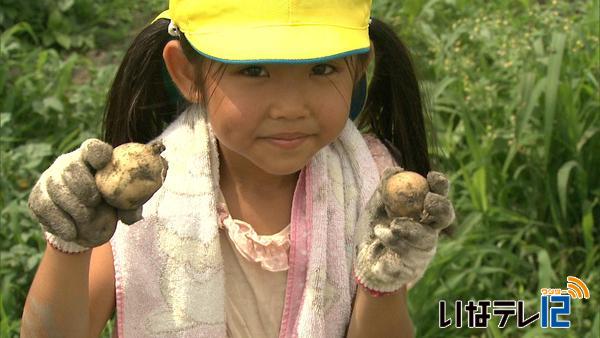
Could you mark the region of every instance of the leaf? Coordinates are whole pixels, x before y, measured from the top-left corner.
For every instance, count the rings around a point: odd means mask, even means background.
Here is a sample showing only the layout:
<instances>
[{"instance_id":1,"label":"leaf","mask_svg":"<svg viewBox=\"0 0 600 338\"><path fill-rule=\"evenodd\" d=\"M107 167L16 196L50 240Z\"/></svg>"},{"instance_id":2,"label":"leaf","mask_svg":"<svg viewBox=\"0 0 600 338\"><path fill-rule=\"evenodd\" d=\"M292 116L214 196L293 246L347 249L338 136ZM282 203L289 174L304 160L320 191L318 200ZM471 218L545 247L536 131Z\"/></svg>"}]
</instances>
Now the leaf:
<instances>
[{"instance_id":1,"label":"leaf","mask_svg":"<svg viewBox=\"0 0 600 338\"><path fill-rule=\"evenodd\" d=\"M540 56L544 56L545 54L545 52L541 38L537 38L533 43L533 50L534 50L536 55Z\"/></svg>"},{"instance_id":2,"label":"leaf","mask_svg":"<svg viewBox=\"0 0 600 338\"><path fill-rule=\"evenodd\" d=\"M78 128L76 128L64 136L61 141L56 148L58 153L63 153L71 151L78 147L83 140L80 139L81 130Z\"/></svg>"},{"instance_id":3,"label":"leaf","mask_svg":"<svg viewBox=\"0 0 600 338\"><path fill-rule=\"evenodd\" d=\"M432 95L432 99L435 103L436 102L438 98L444 92L448 86L456 81L456 79L452 77L448 77L446 78L445 78L435 85L434 91Z\"/></svg>"},{"instance_id":4,"label":"leaf","mask_svg":"<svg viewBox=\"0 0 600 338\"><path fill-rule=\"evenodd\" d=\"M74 0L60 0L57 5L60 10L60 11L64 12L70 9L73 5L74 4Z\"/></svg>"},{"instance_id":5,"label":"leaf","mask_svg":"<svg viewBox=\"0 0 600 338\"><path fill-rule=\"evenodd\" d=\"M533 89L529 94L529 98L527 102L526 108L518 111L518 115L516 120L515 133L518 141L520 141L522 137L522 133L526 125L530 119L532 114L534 110L539 104L539 99L546 85L546 78L541 78L535 85Z\"/></svg>"},{"instance_id":6,"label":"leaf","mask_svg":"<svg viewBox=\"0 0 600 338\"><path fill-rule=\"evenodd\" d=\"M524 7L528 9L530 6L529 0L520 0L520 1L523 5Z\"/></svg>"},{"instance_id":7,"label":"leaf","mask_svg":"<svg viewBox=\"0 0 600 338\"><path fill-rule=\"evenodd\" d=\"M1 113L0 114L0 128L4 127L5 124L9 122L10 122L11 118L12 118L12 114L8 112L3 112Z\"/></svg>"},{"instance_id":8,"label":"leaf","mask_svg":"<svg viewBox=\"0 0 600 338\"><path fill-rule=\"evenodd\" d=\"M537 252L538 268L538 289L552 287L552 286L556 279L555 273L552 267L552 263L548 253L545 249L541 249Z\"/></svg>"},{"instance_id":9,"label":"leaf","mask_svg":"<svg viewBox=\"0 0 600 338\"><path fill-rule=\"evenodd\" d=\"M60 44L63 48L68 49L71 47L71 39L69 35L64 34L57 31L54 31L53 33L56 40L58 44Z\"/></svg>"},{"instance_id":10,"label":"leaf","mask_svg":"<svg viewBox=\"0 0 600 338\"><path fill-rule=\"evenodd\" d=\"M550 57L546 79L545 100L544 123L544 151L546 162L551 158L550 149L554 126L558 91L561 67L563 58L563 53L565 45L566 35L562 33L553 33L551 46L555 53Z\"/></svg>"},{"instance_id":11,"label":"leaf","mask_svg":"<svg viewBox=\"0 0 600 338\"><path fill-rule=\"evenodd\" d=\"M37 267L40 262L41 258L41 254L37 254L30 256L26 261L26 268L29 270L33 270Z\"/></svg>"},{"instance_id":12,"label":"leaf","mask_svg":"<svg viewBox=\"0 0 600 338\"><path fill-rule=\"evenodd\" d=\"M578 142L576 148L578 153L579 152L580 153L583 147L594 135L600 131L600 128L595 127L591 127L585 131Z\"/></svg>"},{"instance_id":13,"label":"leaf","mask_svg":"<svg viewBox=\"0 0 600 338\"><path fill-rule=\"evenodd\" d=\"M488 324L489 324L487 330L489 336L493 338L503 338L503 335L501 331L498 327L499 323L499 317L497 316L492 316Z\"/></svg>"},{"instance_id":14,"label":"leaf","mask_svg":"<svg viewBox=\"0 0 600 338\"><path fill-rule=\"evenodd\" d=\"M582 232L584 244L586 248L587 253L586 264L586 269L588 266L591 270L593 264L594 252L594 239L593 235L594 223L593 210L599 200L597 198L593 203L585 202L583 207L582 226Z\"/></svg>"},{"instance_id":15,"label":"leaf","mask_svg":"<svg viewBox=\"0 0 600 338\"><path fill-rule=\"evenodd\" d=\"M567 218L567 201L568 185L570 174L573 168L580 166L577 162L572 160L567 162L562 165L557 174L557 186L559 197L560 204L563 217Z\"/></svg>"},{"instance_id":16,"label":"leaf","mask_svg":"<svg viewBox=\"0 0 600 338\"><path fill-rule=\"evenodd\" d=\"M600 312L596 312L596 315L595 315L592 327L592 331L589 332L586 336L586 338L595 338L600 337Z\"/></svg>"},{"instance_id":17,"label":"leaf","mask_svg":"<svg viewBox=\"0 0 600 338\"><path fill-rule=\"evenodd\" d=\"M482 166L476 170L476 171L473 175L473 181L472 181L474 185L477 190L479 199L480 199L482 211L486 211L488 208L488 201L486 171L486 166Z\"/></svg>"},{"instance_id":18,"label":"leaf","mask_svg":"<svg viewBox=\"0 0 600 338\"><path fill-rule=\"evenodd\" d=\"M9 43L10 43L14 40L10 39L16 34L21 32L25 32L29 34L29 36L33 39L36 44L38 44L37 37L32 28L29 24L25 22L20 23L16 24L11 27L3 32L0 36L0 55L3 55Z\"/></svg>"},{"instance_id":19,"label":"leaf","mask_svg":"<svg viewBox=\"0 0 600 338\"><path fill-rule=\"evenodd\" d=\"M68 21L61 13L61 12L55 9L56 10L52 10L48 17L47 23L47 27L48 29L51 33L60 32L65 25L68 25Z\"/></svg>"},{"instance_id":20,"label":"leaf","mask_svg":"<svg viewBox=\"0 0 600 338\"><path fill-rule=\"evenodd\" d=\"M408 17L408 21L412 24L415 18L418 17L421 12L423 8L424 4L425 1L421 0L416 0L414 1L410 1L404 2L404 6L403 6Z\"/></svg>"},{"instance_id":21,"label":"leaf","mask_svg":"<svg viewBox=\"0 0 600 338\"><path fill-rule=\"evenodd\" d=\"M78 58L76 54L72 54L66 61L61 64L56 87L55 88L54 95L58 96L62 96L70 85L72 85L73 71L78 61Z\"/></svg>"},{"instance_id":22,"label":"leaf","mask_svg":"<svg viewBox=\"0 0 600 338\"><path fill-rule=\"evenodd\" d=\"M45 158L53 154L51 145L44 143L28 143L15 148L15 152L24 155L27 160L24 167L32 169L37 167Z\"/></svg>"},{"instance_id":23,"label":"leaf","mask_svg":"<svg viewBox=\"0 0 600 338\"><path fill-rule=\"evenodd\" d=\"M51 109L56 111L57 112L61 113L64 111L64 107L62 103L59 99L54 96L52 96L44 98L43 102L43 106L45 110Z\"/></svg>"}]
</instances>

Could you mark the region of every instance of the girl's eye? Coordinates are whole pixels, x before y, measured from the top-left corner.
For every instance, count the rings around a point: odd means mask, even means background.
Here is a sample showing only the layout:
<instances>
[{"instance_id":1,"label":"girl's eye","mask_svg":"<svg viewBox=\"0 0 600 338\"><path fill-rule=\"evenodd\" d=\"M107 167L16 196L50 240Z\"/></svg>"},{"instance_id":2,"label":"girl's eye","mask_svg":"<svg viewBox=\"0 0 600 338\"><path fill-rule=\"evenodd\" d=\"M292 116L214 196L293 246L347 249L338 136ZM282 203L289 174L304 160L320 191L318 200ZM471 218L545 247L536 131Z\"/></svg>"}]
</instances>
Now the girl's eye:
<instances>
[{"instance_id":1,"label":"girl's eye","mask_svg":"<svg viewBox=\"0 0 600 338\"><path fill-rule=\"evenodd\" d=\"M252 66L245 68L240 72L244 75L252 77L259 77L268 76L268 75L263 67L257 66Z\"/></svg>"},{"instance_id":2,"label":"girl's eye","mask_svg":"<svg viewBox=\"0 0 600 338\"><path fill-rule=\"evenodd\" d=\"M328 64L320 64L313 67L313 73L316 75L329 75L336 71L336 68Z\"/></svg>"}]
</instances>

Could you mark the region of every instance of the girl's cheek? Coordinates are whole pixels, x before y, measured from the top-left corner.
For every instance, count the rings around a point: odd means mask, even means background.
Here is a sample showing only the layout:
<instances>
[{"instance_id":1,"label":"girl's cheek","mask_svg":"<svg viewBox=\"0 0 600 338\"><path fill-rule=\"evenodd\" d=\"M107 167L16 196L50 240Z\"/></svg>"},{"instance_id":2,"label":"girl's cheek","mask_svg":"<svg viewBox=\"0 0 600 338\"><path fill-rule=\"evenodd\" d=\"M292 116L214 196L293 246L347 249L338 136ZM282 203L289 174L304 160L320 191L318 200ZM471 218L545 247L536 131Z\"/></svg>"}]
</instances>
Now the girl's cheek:
<instances>
[{"instance_id":1,"label":"girl's cheek","mask_svg":"<svg viewBox=\"0 0 600 338\"><path fill-rule=\"evenodd\" d=\"M244 86L236 88L227 88L222 90L221 94L224 98L222 103L218 110L226 112L231 119L244 119L249 121L256 117L265 104L265 98L269 97L269 93L256 88L247 88Z\"/></svg>"}]
</instances>

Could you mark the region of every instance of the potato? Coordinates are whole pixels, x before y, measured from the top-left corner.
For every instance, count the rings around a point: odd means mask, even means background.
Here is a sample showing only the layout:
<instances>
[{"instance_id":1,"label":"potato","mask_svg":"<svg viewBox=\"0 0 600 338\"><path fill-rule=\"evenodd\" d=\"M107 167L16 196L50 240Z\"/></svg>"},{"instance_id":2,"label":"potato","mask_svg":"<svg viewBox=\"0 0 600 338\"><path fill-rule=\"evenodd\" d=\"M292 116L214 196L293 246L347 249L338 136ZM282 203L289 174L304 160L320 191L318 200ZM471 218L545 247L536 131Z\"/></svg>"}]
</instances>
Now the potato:
<instances>
[{"instance_id":1,"label":"potato","mask_svg":"<svg viewBox=\"0 0 600 338\"><path fill-rule=\"evenodd\" d=\"M140 207L160 188L166 176L168 165L166 160L159 155L165 148L161 141L157 141L146 145L138 143L127 143L116 147L113 151L112 158L108 165L98 171L95 175L96 184L102 196L107 203L119 209L130 210Z\"/></svg>"},{"instance_id":2,"label":"potato","mask_svg":"<svg viewBox=\"0 0 600 338\"><path fill-rule=\"evenodd\" d=\"M428 182L424 177L417 173L409 171L403 171L389 178L382 192L382 196L386 211L390 217L410 217L417 221L419 220L424 204L425 197L429 190Z\"/></svg>"}]
</instances>

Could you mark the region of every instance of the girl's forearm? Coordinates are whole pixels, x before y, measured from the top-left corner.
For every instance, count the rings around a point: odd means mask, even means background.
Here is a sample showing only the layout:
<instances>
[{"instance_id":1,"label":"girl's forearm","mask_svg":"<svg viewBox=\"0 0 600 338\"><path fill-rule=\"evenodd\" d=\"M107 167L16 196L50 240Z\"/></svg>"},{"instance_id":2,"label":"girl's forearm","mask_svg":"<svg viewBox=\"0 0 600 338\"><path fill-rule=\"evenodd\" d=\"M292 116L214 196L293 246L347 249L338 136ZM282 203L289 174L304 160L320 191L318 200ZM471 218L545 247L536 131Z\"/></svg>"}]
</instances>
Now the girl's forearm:
<instances>
[{"instance_id":1,"label":"girl's forearm","mask_svg":"<svg viewBox=\"0 0 600 338\"><path fill-rule=\"evenodd\" d=\"M72 255L62 253L48 245L29 292L24 309L21 326L21 337L87 337L89 333L89 310L88 279L91 251Z\"/></svg>"},{"instance_id":2,"label":"girl's forearm","mask_svg":"<svg viewBox=\"0 0 600 338\"><path fill-rule=\"evenodd\" d=\"M381 297L373 297L369 293L359 286L357 290L347 336L348 338L371 337L414 337L413 325L408 313L407 300L407 291L405 287L393 294Z\"/></svg>"}]
</instances>

